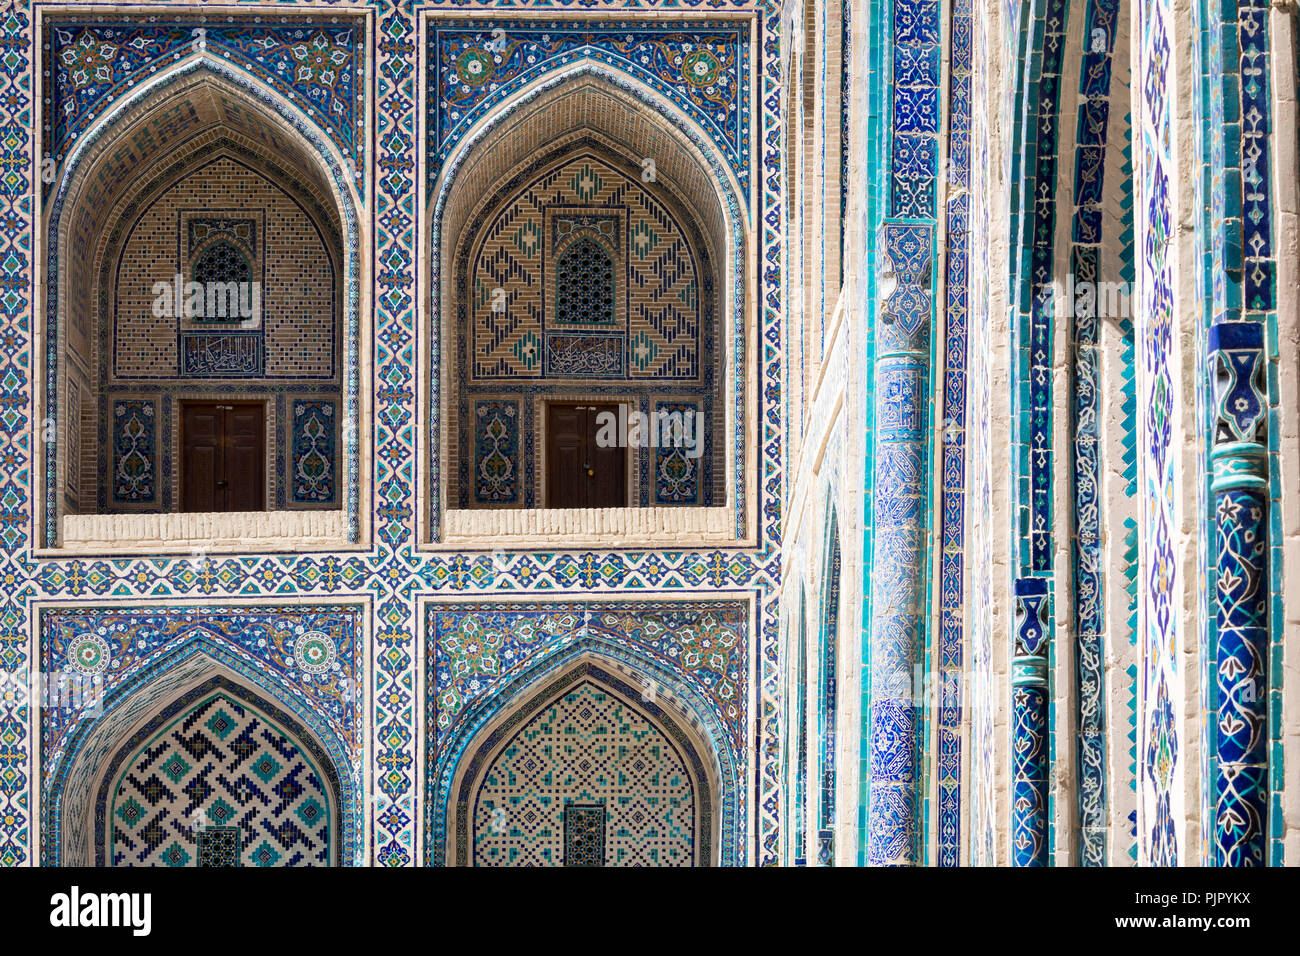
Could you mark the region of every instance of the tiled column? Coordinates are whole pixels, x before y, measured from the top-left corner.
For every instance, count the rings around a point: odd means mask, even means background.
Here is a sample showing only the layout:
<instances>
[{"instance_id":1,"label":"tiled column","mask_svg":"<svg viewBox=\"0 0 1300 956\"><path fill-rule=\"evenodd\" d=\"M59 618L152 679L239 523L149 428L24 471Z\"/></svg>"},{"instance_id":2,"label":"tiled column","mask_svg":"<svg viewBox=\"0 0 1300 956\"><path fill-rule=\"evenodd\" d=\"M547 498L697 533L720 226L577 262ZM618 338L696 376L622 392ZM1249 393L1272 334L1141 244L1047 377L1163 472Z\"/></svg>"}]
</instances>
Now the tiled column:
<instances>
[{"instance_id":1,"label":"tiled column","mask_svg":"<svg viewBox=\"0 0 1300 956\"><path fill-rule=\"evenodd\" d=\"M1012 859L1014 866L1045 866L1047 862L1048 776L1049 766L1047 743L1048 727L1047 653L1049 636L1048 617L1048 579L1043 577L1019 578L1015 583L1015 610L1012 676Z\"/></svg>"},{"instance_id":2,"label":"tiled column","mask_svg":"<svg viewBox=\"0 0 1300 956\"><path fill-rule=\"evenodd\" d=\"M880 247L884 261L883 300L877 326L874 526L876 530L872 571L870 765L870 814L867 851L869 865L911 865L918 862L919 741L920 711L914 693L914 662L919 659L926 607L925 554L929 475L928 422L933 230L930 226L888 223L882 228Z\"/></svg>"},{"instance_id":3,"label":"tiled column","mask_svg":"<svg viewBox=\"0 0 1300 956\"><path fill-rule=\"evenodd\" d=\"M1262 323L1240 322L1212 326L1208 343L1215 377L1214 432L1211 460L1216 533L1215 538L1217 639L1214 660L1218 696L1215 781L1214 864L1222 866L1264 865L1268 792L1267 725L1268 680L1266 664L1269 638L1267 425Z\"/></svg>"},{"instance_id":4,"label":"tiled column","mask_svg":"<svg viewBox=\"0 0 1300 956\"><path fill-rule=\"evenodd\" d=\"M935 0L896 0L875 5L892 34L886 49L893 62L879 72L879 94L890 103L890 176L888 209L879 226L876 257L878 313L872 317L874 334L872 526L873 530L870 613L869 811L867 825L868 865L916 865L924 862L921 839L919 737L924 724L914 688L915 670L921 662L926 627L931 425L931 333L935 320L934 284L940 114L941 4Z\"/></svg>"}]
</instances>

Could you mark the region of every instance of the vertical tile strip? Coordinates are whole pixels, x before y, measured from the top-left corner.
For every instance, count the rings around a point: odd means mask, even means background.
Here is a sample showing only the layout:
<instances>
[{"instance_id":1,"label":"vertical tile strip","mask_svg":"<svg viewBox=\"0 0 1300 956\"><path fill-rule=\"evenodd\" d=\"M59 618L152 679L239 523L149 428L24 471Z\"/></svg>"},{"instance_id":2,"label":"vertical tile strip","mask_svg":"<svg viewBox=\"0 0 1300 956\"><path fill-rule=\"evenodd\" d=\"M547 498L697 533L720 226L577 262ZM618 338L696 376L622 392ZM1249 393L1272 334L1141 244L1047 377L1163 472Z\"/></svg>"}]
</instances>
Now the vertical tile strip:
<instances>
[{"instance_id":1,"label":"vertical tile strip","mask_svg":"<svg viewBox=\"0 0 1300 956\"><path fill-rule=\"evenodd\" d=\"M930 468L930 395L939 113L940 4L934 0L898 0L893 4L891 171L888 217L879 230L880 281L874 378L873 526L870 637L870 781L867 856L870 865L911 865L923 862L919 820L922 774L918 733L923 722L912 682L925 637Z\"/></svg>"},{"instance_id":2,"label":"vertical tile strip","mask_svg":"<svg viewBox=\"0 0 1300 956\"><path fill-rule=\"evenodd\" d=\"M962 680L965 654L964 609L966 466L966 423L970 294L970 179L973 21L971 0L956 0L951 18L950 91L945 278L946 314L942 436L942 493L940 572L939 670L941 695L938 728L938 776L937 866L959 866L961 854Z\"/></svg>"},{"instance_id":3,"label":"vertical tile strip","mask_svg":"<svg viewBox=\"0 0 1300 956\"><path fill-rule=\"evenodd\" d=\"M1241 321L1212 326L1208 341L1215 377L1215 435L1211 453L1216 529L1217 585L1215 591L1217 634L1215 669L1218 692L1215 793L1214 864L1222 866L1264 866L1269 788L1267 747L1269 618L1268 547L1267 389L1264 383L1263 324Z\"/></svg>"},{"instance_id":4,"label":"vertical tile strip","mask_svg":"<svg viewBox=\"0 0 1300 956\"><path fill-rule=\"evenodd\" d=\"M1015 611L1012 670L1012 863L1019 867L1048 865L1048 787L1049 763L1047 751L1048 711L1047 687L1048 651L1050 644L1048 579L1040 577L1025 577L1015 581Z\"/></svg>"}]
</instances>

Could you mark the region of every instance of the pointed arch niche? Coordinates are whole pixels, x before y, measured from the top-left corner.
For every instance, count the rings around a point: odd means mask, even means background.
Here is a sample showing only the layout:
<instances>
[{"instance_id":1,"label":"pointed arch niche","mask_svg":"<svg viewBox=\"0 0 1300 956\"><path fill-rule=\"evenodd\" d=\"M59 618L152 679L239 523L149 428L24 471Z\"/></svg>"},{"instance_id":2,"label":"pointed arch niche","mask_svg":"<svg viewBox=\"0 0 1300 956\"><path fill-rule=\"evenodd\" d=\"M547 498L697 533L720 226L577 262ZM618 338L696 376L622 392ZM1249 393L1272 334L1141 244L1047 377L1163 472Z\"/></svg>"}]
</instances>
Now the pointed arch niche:
<instances>
[{"instance_id":1,"label":"pointed arch niche","mask_svg":"<svg viewBox=\"0 0 1300 956\"><path fill-rule=\"evenodd\" d=\"M744 293L752 278L752 230L733 175L691 121L646 86L602 64L582 60L516 92L470 132L439 173L428 197L430 342L424 379L430 427L422 430L428 464L422 539L435 547L462 548L489 536L508 545L537 546L563 534L566 546L624 546L690 538L699 544L746 541L754 531L752 394L753 297ZM569 429L603 442L594 425L562 427L556 409L572 406L617 416L617 477L576 504L556 492L568 486ZM635 415L652 424L689 415L696 428L683 430L687 454L632 431ZM584 459L572 482L603 473Z\"/></svg>"},{"instance_id":2,"label":"pointed arch niche","mask_svg":"<svg viewBox=\"0 0 1300 956\"><path fill-rule=\"evenodd\" d=\"M124 94L72 148L44 217L42 357L45 384L36 421L43 422L44 546L64 551L131 552L273 550L292 540L295 549L335 549L362 542L366 492L359 481L363 415L359 390L364 292L359 199L336 149L298 109L255 79L201 53ZM232 417L208 436L207 425L223 410Z\"/></svg>"},{"instance_id":3,"label":"pointed arch niche","mask_svg":"<svg viewBox=\"0 0 1300 956\"><path fill-rule=\"evenodd\" d=\"M652 678L591 651L559 671L526 687L501 714L481 728L465 751L453 779L444 859L449 866L717 866L720 834L719 777L711 749L686 717L687 708Z\"/></svg>"},{"instance_id":4,"label":"pointed arch niche","mask_svg":"<svg viewBox=\"0 0 1300 956\"><path fill-rule=\"evenodd\" d=\"M42 754L42 864L67 866L356 866L362 855L361 795L344 745L307 706L267 676L240 665L221 639L198 626L187 643L154 663L139 676L105 692L98 709L86 711L57 752Z\"/></svg>"}]
</instances>

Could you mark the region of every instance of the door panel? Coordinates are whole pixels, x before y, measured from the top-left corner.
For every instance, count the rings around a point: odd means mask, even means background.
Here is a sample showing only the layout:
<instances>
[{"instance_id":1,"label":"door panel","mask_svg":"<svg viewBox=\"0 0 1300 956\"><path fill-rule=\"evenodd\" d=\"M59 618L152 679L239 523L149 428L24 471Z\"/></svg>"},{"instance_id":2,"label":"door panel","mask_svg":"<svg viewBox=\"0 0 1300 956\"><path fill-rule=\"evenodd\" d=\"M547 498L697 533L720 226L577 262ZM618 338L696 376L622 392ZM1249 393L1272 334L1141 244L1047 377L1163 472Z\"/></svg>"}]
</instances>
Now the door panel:
<instances>
[{"instance_id":1,"label":"door panel","mask_svg":"<svg viewBox=\"0 0 1300 956\"><path fill-rule=\"evenodd\" d=\"M547 508L601 508L626 506L626 471L627 449L619 447L600 448L596 441L599 417L602 411L617 415L618 405L581 405L551 402L547 407L546 442Z\"/></svg>"},{"instance_id":2,"label":"door panel","mask_svg":"<svg viewBox=\"0 0 1300 956\"><path fill-rule=\"evenodd\" d=\"M228 412L227 443L227 454L225 474L228 507L224 510L235 511L259 511L265 508L263 488L265 471L264 460L264 408L259 405L237 405Z\"/></svg>"},{"instance_id":3,"label":"door panel","mask_svg":"<svg viewBox=\"0 0 1300 956\"><path fill-rule=\"evenodd\" d=\"M256 403L182 403L181 458L181 511L191 512L265 511L265 407Z\"/></svg>"}]
</instances>

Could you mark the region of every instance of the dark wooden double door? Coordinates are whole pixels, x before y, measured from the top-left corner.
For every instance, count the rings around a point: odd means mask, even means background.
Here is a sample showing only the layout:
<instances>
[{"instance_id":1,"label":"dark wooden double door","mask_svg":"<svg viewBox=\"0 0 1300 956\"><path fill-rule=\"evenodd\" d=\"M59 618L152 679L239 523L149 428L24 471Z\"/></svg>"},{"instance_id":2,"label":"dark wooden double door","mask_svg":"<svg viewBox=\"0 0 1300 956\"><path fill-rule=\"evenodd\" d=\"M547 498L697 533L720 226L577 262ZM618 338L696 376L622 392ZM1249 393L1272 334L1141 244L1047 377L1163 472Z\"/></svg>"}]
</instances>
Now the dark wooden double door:
<instances>
[{"instance_id":1,"label":"dark wooden double door","mask_svg":"<svg viewBox=\"0 0 1300 956\"><path fill-rule=\"evenodd\" d=\"M611 414L617 422L619 405L549 403L546 407L546 495L548 508L602 508L627 507L627 449L623 447L619 429L613 429L616 440L611 447L601 447L597 440L603 413Z\"/></svg>"},{"instance_id":2,"label":"dark wooden double door","mask_svg":"<svg viewBox=\"0 0 1300 956\"><path fill-rule=\"evenodd\" d=\"M265 511L265 407L262 403L242 402L220 403L182 402L181 407L181 511L189 512Z\"/></svg>"}]
</instances>

